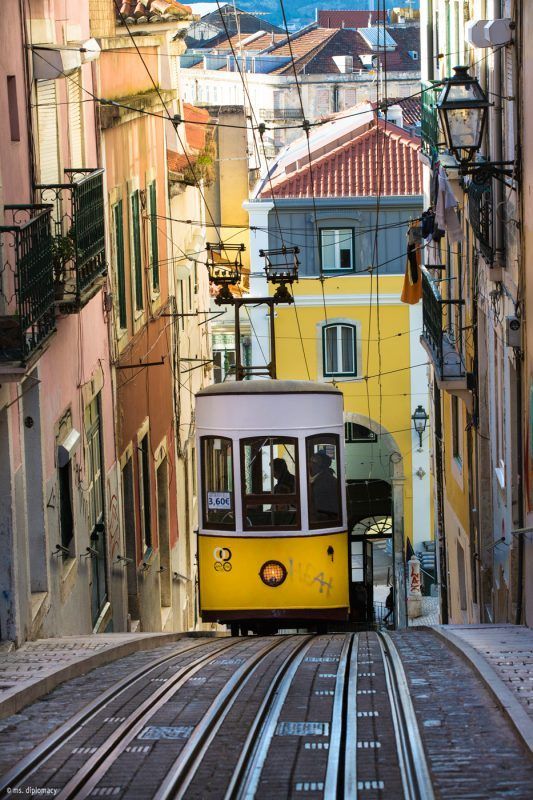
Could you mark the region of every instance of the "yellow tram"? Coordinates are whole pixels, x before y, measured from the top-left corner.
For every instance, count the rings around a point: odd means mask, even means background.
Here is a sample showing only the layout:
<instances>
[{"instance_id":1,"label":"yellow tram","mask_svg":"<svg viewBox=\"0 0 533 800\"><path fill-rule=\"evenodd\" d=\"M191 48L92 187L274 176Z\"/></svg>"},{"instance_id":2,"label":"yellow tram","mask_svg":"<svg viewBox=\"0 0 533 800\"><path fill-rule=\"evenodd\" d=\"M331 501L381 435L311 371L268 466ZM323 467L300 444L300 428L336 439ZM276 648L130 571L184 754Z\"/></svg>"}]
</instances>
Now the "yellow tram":
<instances>
[{"instance_id":1,"label":"yellow tram","mask_svg":"<svg viewBox=\"0 0 533 800\"><path fill-rule=\"evenodd\" d=\"M198 464L201 505L198 537L200 613L203 620L230 624L233 633L243 630L266 632L300 624L324 628L329 620L348 620L349 608L349 576L344 471L343 400L341 392L331 385L304 381L258 380L215 384L197 393L196 415Z\"/></svg>"}]
</instances>

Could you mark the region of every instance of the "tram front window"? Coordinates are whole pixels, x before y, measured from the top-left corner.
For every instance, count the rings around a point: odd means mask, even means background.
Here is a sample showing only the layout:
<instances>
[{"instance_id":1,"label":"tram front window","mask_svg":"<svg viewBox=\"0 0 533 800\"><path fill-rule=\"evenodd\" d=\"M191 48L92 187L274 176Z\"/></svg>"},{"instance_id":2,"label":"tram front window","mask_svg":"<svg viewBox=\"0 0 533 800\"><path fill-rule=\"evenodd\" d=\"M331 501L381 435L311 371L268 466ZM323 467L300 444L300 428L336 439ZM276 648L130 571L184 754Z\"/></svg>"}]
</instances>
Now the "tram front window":
<instances>
[{"instance_id":1,"label":"tram front window","mask_svg":"<svg viewBox=\"0 0 533 800\"><path fill-rule=\"evenodd\" d=\"M309 522L310 528L330 528L340 526L342 521L340 485L339 480L339 437L329 433L307 438L307 447Z\"/></svg>"},{"instance_id":2,"label":"tram front window","mask_svg":"<svg viewBox=\"0 0 533 800\"><path fill-rule=\"evenodd\" d=\"M283 529L298 528L300 519L297 453L297 439L285 437L257 437L241 441L242 486L243 490L243 527L247 530Z\"/></svg>"},{"instance_id":3,"label":"tram front window","mask_svg":"<svg viewBox=\"0 0 533 800\"><path fill-rule=\"evenodd\" d=\"M202 466L203 510L204 526L210 528L235 528L235 511L233 481L233 466L232 443L230 439L218 437L202 437Z\"/></svg>"}]
</instances>

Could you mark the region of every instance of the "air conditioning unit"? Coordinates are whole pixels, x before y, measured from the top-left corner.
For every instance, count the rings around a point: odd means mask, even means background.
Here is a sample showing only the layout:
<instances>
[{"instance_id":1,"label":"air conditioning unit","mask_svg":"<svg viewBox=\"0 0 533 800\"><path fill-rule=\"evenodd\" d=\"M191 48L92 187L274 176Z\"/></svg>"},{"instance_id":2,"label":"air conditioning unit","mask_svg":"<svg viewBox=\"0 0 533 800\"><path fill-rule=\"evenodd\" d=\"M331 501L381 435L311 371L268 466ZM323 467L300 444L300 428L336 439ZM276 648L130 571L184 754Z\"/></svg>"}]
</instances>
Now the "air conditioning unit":
<instances>
[{"instance_id":1,"label":"air conditioning unit","mask_svg":"<svg viewBox=\"0 0 533 800\"><path fill-rule=\"evenodd\" d=\"M494 47L508 44L512 38L512 30L513 24L511 20L507 19L486 20L486 19L468 21L465 26L465 38L468 43L474 47L481 48Z\"/></svg>"},{"instance_id":2,"label":"air conditioning unit","mask_svg":"<svg viewBox=\"0 0 533 800\"><path fill-rule=\"evenodd\" d=\"M508 347L519 348L521 347L521 319L514 315L506 317L506 344Z\"/></svg>"}]
</instances>

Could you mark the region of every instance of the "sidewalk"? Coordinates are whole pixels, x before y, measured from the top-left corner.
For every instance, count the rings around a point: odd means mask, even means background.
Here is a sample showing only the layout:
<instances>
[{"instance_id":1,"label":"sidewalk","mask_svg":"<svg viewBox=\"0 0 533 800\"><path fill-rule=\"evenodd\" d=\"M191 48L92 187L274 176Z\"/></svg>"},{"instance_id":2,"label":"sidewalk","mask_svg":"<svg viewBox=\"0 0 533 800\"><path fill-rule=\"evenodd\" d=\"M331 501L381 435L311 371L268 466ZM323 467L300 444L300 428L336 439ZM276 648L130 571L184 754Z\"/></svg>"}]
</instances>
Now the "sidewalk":
<instances>
[{"instance_id":1,"label":"sidewalk","mask_svg":"<svg viewBox=\"0 0 533 800\"><path fill-rule=\"evenodd\" d=\"M113 634L95 634L44 639L25 643L18 649L12 649L6 644L0 645L0 718L6 717L46 694L62 682L82 675L94 668L139 651L156 648L173 642L187 635L182 633L117 633Z\"/></svg>"},{"instance_id":2,"label":"sidewalk","mask_svg":"<svg viewBox=\"0 0 533 800\"><path fill-rule=\"evenodd\" d=\"M501 625L460 625L434 626L433 630L442 637L464 658L472 664L495 699L511 719L519 735L533 753L533 629L509 624Z\"/></svg>"},{"instance_id":3,"label":"sidewalk","mask_svg":"<svg viewBox=\"0 0 533 800\"><path fill-rule=\"evenodd\" d=\"M425 626L433 626L438 625L440 621L439 606L439 597L433 597L423 596L421 602L422 612L421 616L408 620L408 627Z\"/></svg>"}]
</instances>

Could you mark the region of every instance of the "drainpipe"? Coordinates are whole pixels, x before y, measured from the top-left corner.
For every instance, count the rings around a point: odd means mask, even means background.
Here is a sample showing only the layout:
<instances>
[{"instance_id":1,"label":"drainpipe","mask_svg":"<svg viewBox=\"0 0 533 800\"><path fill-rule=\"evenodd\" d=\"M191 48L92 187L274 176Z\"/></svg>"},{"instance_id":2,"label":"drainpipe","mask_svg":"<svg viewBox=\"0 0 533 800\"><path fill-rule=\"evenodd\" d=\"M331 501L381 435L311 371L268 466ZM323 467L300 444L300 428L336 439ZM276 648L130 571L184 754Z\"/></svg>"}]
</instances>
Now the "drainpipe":
<instances>
[{"instance_id":1,"label":"drainpipe","mask_svg":"<svg viewBox=\"0 0 533 800\"><path fill-rule=\"evenodd\" d=\"M502 82L501 78L502 68L502 48L496 48L493 53L492 89L494 103L491 116L490 145L490 156L492 161L499 162L503 161L502 122ZM505 266L504 249L504 225L501 213L502 205L504 201L504 183L499 180L493 180L494 196L495 200L493 217L494 235L494 267L501 268ZM501 0L493 0L492 7L492 19L501 19Z\"/></svg>"},{"instance_id":2,"label":"drainpipe","mask_svg":"<svg viewBox=\"0 0 533 800\"><path fill-rule=\"evenodd\" d=\"M438 546L439 552L437 562L440 594L441 624L448 624L449 613L448 608L448 575L446 545L444 510L444 480L442 436L443 438L442 422L441 393L434 379L434 432L435 454L435 476L437 503Z\"/></svg>"}]
</instances>

